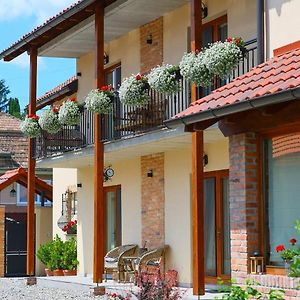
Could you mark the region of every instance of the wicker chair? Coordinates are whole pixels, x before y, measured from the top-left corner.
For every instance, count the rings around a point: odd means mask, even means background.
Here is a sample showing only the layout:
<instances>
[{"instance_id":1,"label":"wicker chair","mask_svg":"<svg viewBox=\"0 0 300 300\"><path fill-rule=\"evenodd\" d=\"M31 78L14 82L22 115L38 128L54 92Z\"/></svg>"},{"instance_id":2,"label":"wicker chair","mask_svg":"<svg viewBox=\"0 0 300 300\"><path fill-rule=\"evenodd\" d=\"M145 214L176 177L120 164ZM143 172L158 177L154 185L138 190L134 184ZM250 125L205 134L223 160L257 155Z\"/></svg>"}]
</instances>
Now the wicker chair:
<instances>
[{"instance_id":1,"label":"wicker chair","mask_svg":"<svg viewBox=\"0 0 300 300\"><path fill-rule=\"evenodd\" d=\"M132 245L125 245L117 247L113 249L107 253L104 259L104 269L105 281L107 281L107 274L110 273L117 273L117 279L119 283L121 280L121 274L124 278L124 264L123 257L133 256L136 252L138 248L138 246L134 244Z\"/></svg>"}]
</instances>

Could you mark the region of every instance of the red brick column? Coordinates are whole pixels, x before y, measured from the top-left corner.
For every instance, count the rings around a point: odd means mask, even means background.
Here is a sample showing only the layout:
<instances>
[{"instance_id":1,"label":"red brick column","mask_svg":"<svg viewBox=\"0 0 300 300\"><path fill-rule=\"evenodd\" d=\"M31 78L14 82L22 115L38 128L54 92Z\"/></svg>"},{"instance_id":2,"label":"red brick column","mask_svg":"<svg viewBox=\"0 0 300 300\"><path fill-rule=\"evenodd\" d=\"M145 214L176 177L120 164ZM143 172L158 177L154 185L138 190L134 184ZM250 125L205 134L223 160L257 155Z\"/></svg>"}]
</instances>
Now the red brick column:
<instances>
[{"instance_id":1,"label":"red brick column","mask_svg":"<svg viewBox=\"0 0 300 300\"><path fill-rule=\"evenodd\" d=\"M230 210L231 220L230 224L231 228L231 260L232 278L236 279L239 283L243 282L249 272L248 257L252 255L253 251L259 250L259 204L258 191L259 185L258 152L258 140L254 133L234 135L229 138L230 172L229 178L230 180Z\"/></svg>"},{"instance_id":2,"label":"red brick column","mask_svg":"<svg viewBox=\"0 0 300 300\"><path fill-rule=\"evenodd\" d=\"M142 185L141 189L142 195L142 243L147 242L147 248L156 248L164 245L165 241L165 204L164 181L164 153L159 153L141 157L141 169ZM147 173L152 170L153 177L148 177Z\"/></svg>"},{"instance_id":3,"label":"red brick column","mask_svg":"<svg viewBox=\"0 0 300 300\"><path fill-rule=\"evenodd\" d=\"M151 22L140 27L140 51L141 69L141 73L147 72L158 65L162 64L163 60L163 17L160 18ZM148 44L147 41L148 36L152 36L152 44Z\"/></svg>"}]
</instances>

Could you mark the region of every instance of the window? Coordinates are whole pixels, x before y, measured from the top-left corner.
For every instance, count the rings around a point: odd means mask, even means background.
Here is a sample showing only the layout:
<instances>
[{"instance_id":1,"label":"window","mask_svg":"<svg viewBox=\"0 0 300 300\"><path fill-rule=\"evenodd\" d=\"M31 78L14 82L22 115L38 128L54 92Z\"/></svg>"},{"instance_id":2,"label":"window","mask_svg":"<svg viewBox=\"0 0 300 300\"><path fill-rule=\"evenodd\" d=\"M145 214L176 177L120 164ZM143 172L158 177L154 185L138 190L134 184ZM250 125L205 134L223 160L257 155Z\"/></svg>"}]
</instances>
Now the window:
<instances>
[{"instance_id":1,"label":"window","mask_svg":"<svg viewBox=\"0 0 300 300\"><path fill-rule=\"evenodd\" d=\"M24 205L25 207L27 204L27 189L23 186L19 184L17 184L17 205L20 206ZM42 202L42 198L40 195L36 194L35 195L35 205L41 206ZM52 204L49 200L45 199L44 204L46 206L51 206ZM46 183L52 184L52 180L45 180Z\"/></svg>"},{"instance_id":2,"label":"window","mask_svg":"<svg viewBox=\"0 0 300 300\"><path fill-rule=\"evenodd\" d=\"M119 88L121 84L121 66L122 65L118 64L116 65L115 65L106 69L105 70L105 80L107 85L111 85L115 90L119 89Z\"/></svg>"},{"instance_id":3,"label":"window","mask_svg":"<svg viewBox=\"0 0 300 300\"><path fill-rule=\"evenodd\" d=\"M288 245L289 239L296 236L296 231L294 228L294 221L300 218L300 186L299 182L300 176L300 134L291 134L284 136L277 137L265 141L264 157L265 183L265 227L267 232L266 250L268 258L268 263L272 265L282 265L282 260L274 248L280 244Z\"/></svg>"}]
</instances>

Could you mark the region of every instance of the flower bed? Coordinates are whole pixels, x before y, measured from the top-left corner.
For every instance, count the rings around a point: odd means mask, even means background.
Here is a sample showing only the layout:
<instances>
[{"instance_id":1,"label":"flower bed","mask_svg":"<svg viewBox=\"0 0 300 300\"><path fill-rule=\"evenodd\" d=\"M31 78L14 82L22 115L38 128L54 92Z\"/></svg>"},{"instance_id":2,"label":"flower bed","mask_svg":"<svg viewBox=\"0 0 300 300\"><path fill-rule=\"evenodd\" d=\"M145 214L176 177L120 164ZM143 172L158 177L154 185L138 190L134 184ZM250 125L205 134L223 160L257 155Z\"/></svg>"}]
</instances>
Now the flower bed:
<instances>
[{"instance_id":1,"label":"flower bed","mask_svg":"<svg viewBox=\"0 0 300 300\"><path fill-rule=\"evenodd\" d=\"M120 87L119 92L120 101L124 104L129 106L140 107L144 106L149 102L150 98L149 94L148 96L149 90L149 84L147 78L139 74L135 76L134 75L127 78L123 81Z\"/></svg>"},{"instance_id":2,"label":"flower bed","mask_svg":"<svg viewBox=\"0 0 300 300\"><path fill-rule=\"evenodd\" d=\"M111 86L104 86L99 90L100 89L91 90L85 100L85 105L88 110L97 113L107 114L111 112L113 108L113 102L114 94L113 90Z\"/></svg>"},{"instance_id":3,"label":"flower bed","mask_svg":"<svg viewBox=\"0 0 300 300\"><path fill-rule=\"evenodd\" d=\"M40 134L40 127L38 121L39 121L39 117L38 116L34 114L35 115L30 115L26 116L24 121L21 123L20 128L23 133L27 136L31 138L35 138L39 136Z\"/></svg>"}]
</instances>

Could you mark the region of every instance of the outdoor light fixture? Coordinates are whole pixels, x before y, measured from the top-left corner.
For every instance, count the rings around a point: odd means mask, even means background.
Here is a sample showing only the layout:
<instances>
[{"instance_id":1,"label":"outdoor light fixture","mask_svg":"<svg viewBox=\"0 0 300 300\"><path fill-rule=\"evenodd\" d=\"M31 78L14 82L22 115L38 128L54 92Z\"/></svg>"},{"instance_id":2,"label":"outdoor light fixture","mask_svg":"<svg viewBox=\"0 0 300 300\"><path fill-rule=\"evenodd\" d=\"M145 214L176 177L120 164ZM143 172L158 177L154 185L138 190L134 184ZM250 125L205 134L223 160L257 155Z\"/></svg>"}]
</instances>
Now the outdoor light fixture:
<instances>
[{"instance_id":1,"label":"outdoor light fixture","mask_svg":"<svg viewBox=\"0 0 300 300\"><path fill-rule=\"evenodd\" d=\"M105 51L104 53L104 65L108 64L109 62L109 56Z\"/></svg>"},{"instance_id":2,"label":"outdoor light fixture","mask_svg":"<svg viewBox=\"0 0 300 300\"><path fill-rule=\"evenodd\" d=\"M152 178L153 176L153 171L151 168L149 171L148 169L147 176L148 177Z\"/></svg>"},{"instance_id":3,"label":"outdoor light fixture","mask_svg":"<svg viewBox=\"0 0 300 300\"><path fill-rule=\"evenodd\" d=\"M146 42L148 43L146 44L152 44L153 43L153 39L152 34L148 34Z\"/></svg>"},{"instance_id":4,"label":"outdoor light fixture","mask_svg":"<svg viewBox=\"0 0 300 300\"><path fill-rule=\"evenodd\" d=\"M206 5L202 2L201 4L202 14L202 19L206 18L208 14L208 9Z\"/></svg>"},{"instance_id":5,"label":"outdoor light fixture","mask_svg":"<svg viewBox=\"0 0 300 300\"><path fill-rule=\"evenodd\" d=\"M16 197L17 192L16 191L14 187L14 183L13 186L10 192L10 197L14 197L12 198Z\"/></svg>"},{"instance_id":6,"label":"outdoor light fixture","mask_svg":"<svg viewBox=\"0 0 300 300\"><path fill-rule=\"evenodd\" d=\"M208 155L206 154L204 154L203 159L203 165L204 167L207 166L208 162Z\"/></svg>"}]
</instances>

